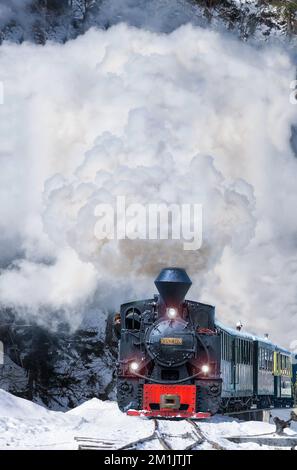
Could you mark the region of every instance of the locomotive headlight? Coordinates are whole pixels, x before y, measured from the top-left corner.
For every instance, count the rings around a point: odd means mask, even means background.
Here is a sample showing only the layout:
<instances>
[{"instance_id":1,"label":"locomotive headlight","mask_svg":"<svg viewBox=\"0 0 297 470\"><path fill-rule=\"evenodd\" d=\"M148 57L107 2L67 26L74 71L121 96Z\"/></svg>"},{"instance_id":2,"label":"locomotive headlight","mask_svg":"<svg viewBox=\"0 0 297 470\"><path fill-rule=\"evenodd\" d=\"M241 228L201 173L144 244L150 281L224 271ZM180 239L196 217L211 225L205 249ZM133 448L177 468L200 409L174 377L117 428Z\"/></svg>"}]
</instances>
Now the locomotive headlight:
<instances>
[{"instance_id":1,"label":"locomotive headlight","mask_svg":"<svg viewBox=\"0 0 297 470\"><path fill-rule=\"evenodd\" d=\"M130 363L129 367L131 371L132 372L136 372L139 368L139 364L135 361L134 361Z\"/></svg>"},{"instance_id":2,"label":"locomotive headlight","mask_svg":"<svg viewBox=\"0 0 297 470\"><path fill-rule=\"evenodd\" d=\"M167 309L167 315L169 319L175 319L177 316L178 310L172 307Z\"/></svg>"},{"instance_id":3,"label":"locomotive headlight","mask_svg":"<svg viewBox=\"0 0 297 470\"><path fill-rule=\"evenodd\" d=\"M203 365L201 369L204 374L207 374L208 373L210 369L208 365L206 364L204 365Z\"/></svg>"}]
</instances>

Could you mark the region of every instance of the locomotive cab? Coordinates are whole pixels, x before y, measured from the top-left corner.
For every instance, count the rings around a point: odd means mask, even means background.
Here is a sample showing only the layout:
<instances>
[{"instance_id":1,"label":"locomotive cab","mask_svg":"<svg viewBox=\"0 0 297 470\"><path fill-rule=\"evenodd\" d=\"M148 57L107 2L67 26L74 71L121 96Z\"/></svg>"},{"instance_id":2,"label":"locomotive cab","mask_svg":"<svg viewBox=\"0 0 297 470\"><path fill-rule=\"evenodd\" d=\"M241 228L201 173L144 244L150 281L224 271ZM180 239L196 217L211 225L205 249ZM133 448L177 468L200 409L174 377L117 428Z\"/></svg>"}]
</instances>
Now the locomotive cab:
<instances>
[{"instance_id":1,"label":"locomotive cab","mask_svg":"<svg viewBox=\"0 0 297 470\"><path fill-rule=\"evenodd\" d=\"M196 302L184 300L186 294L192 283L184 269L178 268L165 268L154 281L159 293L152 299L137 301L122 305L120 315L114 319L119 338L119 353L117 389L118 404L121 410L133 415L138 414L149 416L182 417L207 417L217 412L220 402L221 387L220 370L220 340L214 325L214 307Z\"/></svg>"}]
</instances>

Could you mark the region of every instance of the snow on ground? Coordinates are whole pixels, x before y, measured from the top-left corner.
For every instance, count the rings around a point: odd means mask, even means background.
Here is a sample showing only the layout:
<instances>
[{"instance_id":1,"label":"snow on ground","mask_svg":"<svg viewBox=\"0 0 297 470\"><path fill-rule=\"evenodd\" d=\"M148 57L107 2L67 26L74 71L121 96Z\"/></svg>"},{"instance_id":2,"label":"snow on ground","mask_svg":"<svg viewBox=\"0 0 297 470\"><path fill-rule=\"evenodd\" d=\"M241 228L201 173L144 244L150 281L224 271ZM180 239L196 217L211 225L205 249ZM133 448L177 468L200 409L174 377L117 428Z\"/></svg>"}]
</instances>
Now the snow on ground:
<instances>
[{"instance_id":1,"label":"snow on ground","mask_svg":"<svg viewBox=\"0 0 297 470\"><path fill-rule=\"evenodd\" d=\"M108 439L118 441L124 444L150 435L153 430L153 421L143 418L129 417L119 411L115 402L103 402L95 398L66 413L51 411L29 401L14 396L0 389L0 450L19 449L77 449L77 443L74 438L78 436ZM266 449L255 444L234 444L225 439L229 436L250 435L272 432L275 428L272 424L257 422L242 422L221 416L217 416L209 420L199 423L202 430L210 440L230 449ZM186 447L189 437L189 424L184 421L162 421L161 426L162 432L167 434L174 449L180 450ZM142 449L160 449L160 443L154 440L141 446ZM289 410L284 410L281 417L285 418L289 417ZM211 448L210 444L204 443L199 449L207 449ZM286 432L294 434L294 427Z\"/></svg>"},{"instance_id":2,"label":"snow on ground","mask_svg":"<svg viewBox=\"0 0 297 470\"><path fill-rule=\"evenodd\" d=\"M139 418L130 418L120 412L115 402L103 402L97 399L93 399L66 413L51 411L29 401L14 396L0 389L0 449L77 449L77 443L74 439L75 436L98 437L109 438L126 442L143 437L151 433L153 428L153 423Z\"/></svg>"}]
</instances>

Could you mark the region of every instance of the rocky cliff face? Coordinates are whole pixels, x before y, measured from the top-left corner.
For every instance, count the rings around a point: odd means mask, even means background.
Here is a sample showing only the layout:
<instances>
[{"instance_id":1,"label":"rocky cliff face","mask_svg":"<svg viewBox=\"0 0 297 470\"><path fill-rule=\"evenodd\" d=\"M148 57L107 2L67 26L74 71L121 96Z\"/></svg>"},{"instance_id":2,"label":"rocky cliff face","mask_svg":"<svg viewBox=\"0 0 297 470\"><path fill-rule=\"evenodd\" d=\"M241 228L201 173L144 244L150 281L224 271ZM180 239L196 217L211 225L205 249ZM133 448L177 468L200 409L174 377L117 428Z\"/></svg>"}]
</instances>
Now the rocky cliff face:
<instances>
[{"instance_id":1,"label":"rocky cliff face","mask_svg":"<svg viewBox=\"0 0 297 470\"><path fill-rule=\"evenodd\" d=\"M114 24L123 21L127 22L134 26L147 28L152 30L168 32L182 24L190 21L197 25L230 30L244 40L252 38L263 41L273 38L282 38L295 36L297 32L297 0L148 0L25 0L20 8L20 2L15 1L1 0L0 5L0 41L9 40L20 42L27 40L42 44L48 40L63 42L82 34L91 27L108 28Z\"/></svg>"},{"instance_id":2,"label":"rocky cliff face","mask_svg":"<svg viewBox=\"0 0 297 470\"><path fill-rule=\"evenodd\" d=\"M33 323L18 318L10 311L2 311L0 317L0 340L4 345L4 364L0 366L0 388L19 396L28 399L57 410L72 408L91 398L96 397L104 400L114 398L114 380L115 364L117 353L117 342L113 335L112 316L101 317L94 315L91 321L87 321L73 333L69 332L69 325L59 324L58 330L52 331Z\"/></svg>"},{"instance_id":3,"label":"rocky cliff face","mask_svg":"<svg viewBox=\"0 0 297 470\"><path fill-rule=\"evenodd\" d=\"M213 0L197 0L195 2L204 8L204 13L209 19L210 23L223 23L227 29L236 31L242 39L257 38L255 39L266 40L272 37L289 37L295 35L297 31L297 2L262 0L225 0L221 1Z\"/></svg>"}]
</instances>

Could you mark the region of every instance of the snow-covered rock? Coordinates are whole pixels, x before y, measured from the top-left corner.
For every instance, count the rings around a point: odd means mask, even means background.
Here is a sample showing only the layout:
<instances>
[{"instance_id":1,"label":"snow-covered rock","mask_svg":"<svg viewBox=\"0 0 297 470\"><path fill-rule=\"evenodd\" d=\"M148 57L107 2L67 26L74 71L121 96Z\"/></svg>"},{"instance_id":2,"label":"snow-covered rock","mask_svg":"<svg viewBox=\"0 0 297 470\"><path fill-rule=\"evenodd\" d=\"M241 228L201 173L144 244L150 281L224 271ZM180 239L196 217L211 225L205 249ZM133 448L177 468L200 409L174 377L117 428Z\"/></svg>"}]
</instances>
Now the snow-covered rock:
<instances>
[{"instance_id":1,"label":"snow-covered rock","mask_svg":"<svg viewBox=\"0 0 297 470\"><path fill-rule=\"evenodd\" d=\"M0 366L0 388L24 398L32 400L37 403L55 410L68 410L94 397L102 399L114 398L114 366L117 355L117 343L113 335L112 326L107 316L101 315L96 311L89 311L78 329L72 332L65 326L61 325L58 331L39 326L33 323L23 327L14 322L14 317L0 313L0 322L6 322L6 328L0 331L0 339L5 345L4 364Z\"/></svg>"}]
</instances>

